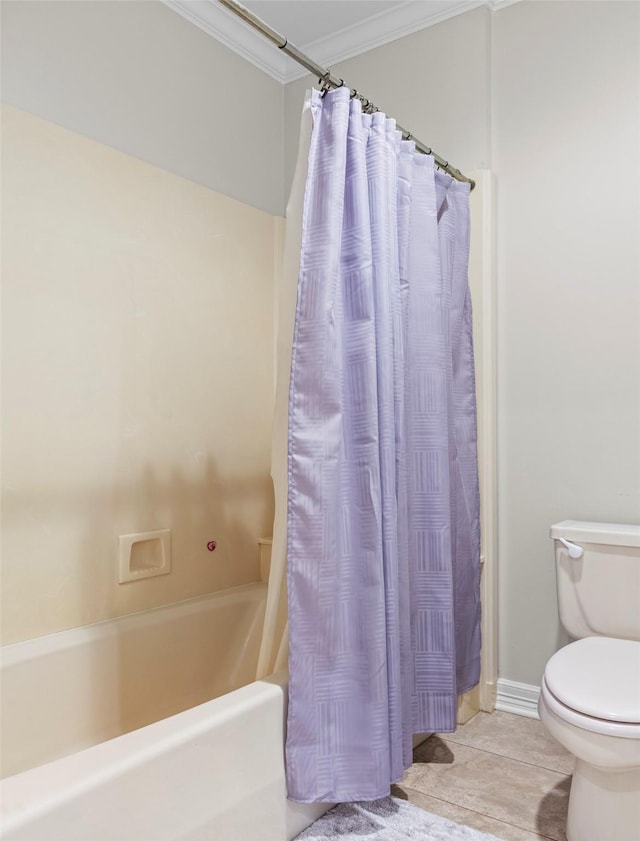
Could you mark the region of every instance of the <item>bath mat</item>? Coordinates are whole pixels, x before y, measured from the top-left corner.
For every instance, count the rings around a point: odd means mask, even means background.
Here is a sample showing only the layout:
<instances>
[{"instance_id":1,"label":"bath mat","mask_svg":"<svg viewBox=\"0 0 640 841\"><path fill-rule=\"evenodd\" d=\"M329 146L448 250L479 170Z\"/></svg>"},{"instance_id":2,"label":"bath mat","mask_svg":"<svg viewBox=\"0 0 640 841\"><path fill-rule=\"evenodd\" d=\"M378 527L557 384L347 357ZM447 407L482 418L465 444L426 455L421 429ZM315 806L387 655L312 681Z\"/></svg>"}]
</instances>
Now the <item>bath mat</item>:
<instances>
[{"instance_id":1,"label":"bath mat","mask_svg":"<svg viewBox=\"0 0 640 841\"><path fill-rule=\"evenodd\" d=\"M340 804L329 811L296 837L295 841L408 841L500 841L494 836L450 821L423 810L395 797L387 797L376 801Z\"/></svg>"}]
</instances>

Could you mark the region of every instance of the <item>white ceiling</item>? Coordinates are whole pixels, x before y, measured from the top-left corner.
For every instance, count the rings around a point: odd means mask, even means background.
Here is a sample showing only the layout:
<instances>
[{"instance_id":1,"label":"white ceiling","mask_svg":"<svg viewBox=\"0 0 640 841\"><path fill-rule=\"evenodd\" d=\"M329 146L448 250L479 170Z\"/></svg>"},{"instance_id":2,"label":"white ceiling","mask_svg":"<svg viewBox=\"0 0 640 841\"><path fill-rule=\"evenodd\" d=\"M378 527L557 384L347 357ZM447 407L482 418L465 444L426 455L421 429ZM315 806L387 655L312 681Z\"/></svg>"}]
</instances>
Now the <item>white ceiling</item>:
<instances>
[{"instance_id":1,"label":"white ceiling","mask_svg":"<svg viewBox=\"0 0 640 841\"><path fill-rule=\"evenodd\" d=\"M321 38L331 36L338 31L361 23L365 20L379 14L388 12L399 5L398 0L252 0L252 2L243 2L246 6L297 45L308 44Z\"/></svg>"},{"instance_id":2,"label":"white ceiling","mask_svg":"<svg viewBox=\"0 0 640 841\"><path fill-rule=\"evenodd\" d=\"M326 67L482 5L494 10L511 4L519 0L244 0L244 5L318 63ZM283 84L306 75L304 68L282 53L270 42L215 0L163 0L169 7Z\"/></svg>"}]
</instances>

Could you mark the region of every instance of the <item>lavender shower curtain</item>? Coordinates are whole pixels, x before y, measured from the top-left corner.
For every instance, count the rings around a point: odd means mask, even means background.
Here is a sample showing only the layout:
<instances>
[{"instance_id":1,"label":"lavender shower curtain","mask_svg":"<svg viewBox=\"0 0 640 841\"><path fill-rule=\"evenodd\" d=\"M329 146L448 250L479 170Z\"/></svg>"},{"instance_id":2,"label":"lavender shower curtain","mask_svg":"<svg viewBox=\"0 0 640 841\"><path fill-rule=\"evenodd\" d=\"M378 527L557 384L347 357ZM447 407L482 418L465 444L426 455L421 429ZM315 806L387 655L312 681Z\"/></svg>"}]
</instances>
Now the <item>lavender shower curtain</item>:
<instances>
[{"instance_id":1,"label":"lavender shower curtain","mask_svg":"<svg viewBox=\"0 0 640 841\"><path fill-rule=\"evenodd\" d=\"M300 802L365 800L383 797L411 762L413 732L452 732L456 725L456 696L478 683L480 666L479 503L476 449L476 416L470 303L467 278L469 242L469 186L434 170L433 158L417 153L382 113L366 115L343 87L322 97L315 90L310 97L313 120L304 203L288 421L287 566L290 692L286 753L289 798Z\"/></svg>"}]
</instances>

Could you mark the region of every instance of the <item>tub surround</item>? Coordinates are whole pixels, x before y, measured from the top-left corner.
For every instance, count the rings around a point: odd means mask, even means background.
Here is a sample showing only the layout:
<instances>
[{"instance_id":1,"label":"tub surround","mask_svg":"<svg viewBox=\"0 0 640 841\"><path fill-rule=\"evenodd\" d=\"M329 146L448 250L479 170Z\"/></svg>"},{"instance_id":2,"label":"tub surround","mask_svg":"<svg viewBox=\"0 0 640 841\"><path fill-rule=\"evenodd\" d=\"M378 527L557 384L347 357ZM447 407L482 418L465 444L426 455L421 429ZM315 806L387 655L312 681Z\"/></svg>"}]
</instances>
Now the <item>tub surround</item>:
<instances>
[{"instance_id":1,"label":"tub surround","mask_svg":"<svg viewBox=\"0 0 640 841\"><path fill-rule=\"evenodd\" d=\"M263 620L266 585L257 583L151 610L3 647L0 651L2 674L0 693L3 715L1 776L6 777L106 741L182 711L250 683L254 679Z\"/></svg>"},{"instance_id":2,"label":"tub surround","mask_svg":"<svg viewBox=\"0 0 640 841\"><path fill-rule=\"evenodd\" d=\"M273 515L270 463L273 373L273 298L276 226L275 217L5 104L2 108L3 182L3 440L2 641L7 644L259 580L258 538L270 533ZM118 585L118 536L165 529L170 529L173 564L170 574ZM206 548L211 539L217 542L215 553Z\"/></svg>"},{"instance_id":3,"label":"tub surround","mask_svg":"<svg viewBox=\"0 0 640 841\"><path fill-rule=\"evenodd\" d=\"M3 727L4 773L30 768L0 781L4 841L44 838L51 841L174 841L178 839L272 841L291 839L328 808L322 804L303 806L287 802L284 769L284 732L287 697L286 673L253 684L264 609L265 584L259 583L3 648Z\"/></svg>"},{"instance_id":4,"label":"tub surround","mask_svg":"<svg viewBox=\"0 0 640 841\"><path fill-rule=\"evenodd\" d=\"M33 841L34 837L54 841L130 841L131 837L139 841L229 841L232 837L249 841L290 841L329 807L319 804L304 806L286 801L283 752L283 718L286 707L286 676L280 675L264 681L256 682L209 702L81 752L5 780L0 784L3 806L3 841Z\"/></svg>"}]
</instances>

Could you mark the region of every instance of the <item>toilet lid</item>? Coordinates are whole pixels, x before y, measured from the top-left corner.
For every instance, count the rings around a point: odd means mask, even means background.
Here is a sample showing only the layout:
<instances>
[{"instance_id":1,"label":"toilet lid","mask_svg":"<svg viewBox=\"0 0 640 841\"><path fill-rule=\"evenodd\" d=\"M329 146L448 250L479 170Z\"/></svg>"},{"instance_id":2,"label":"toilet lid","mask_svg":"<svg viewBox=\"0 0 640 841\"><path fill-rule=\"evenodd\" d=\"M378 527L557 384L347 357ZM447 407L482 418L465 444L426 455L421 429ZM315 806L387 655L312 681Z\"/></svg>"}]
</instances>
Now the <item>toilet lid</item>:
<instances>
[{"instance_id":1,"label":"toilet lid","mask_svg":"<svg viewBox=\"0 0 640 841\"><path fill-rule=\"evenodd\" d=\"M582 713L605 720L640 724L640 642L606 637L588 637L567 645L552 656L545 669L545 680L550 691L564 705Z\"/></svg>"}]
</instances>

